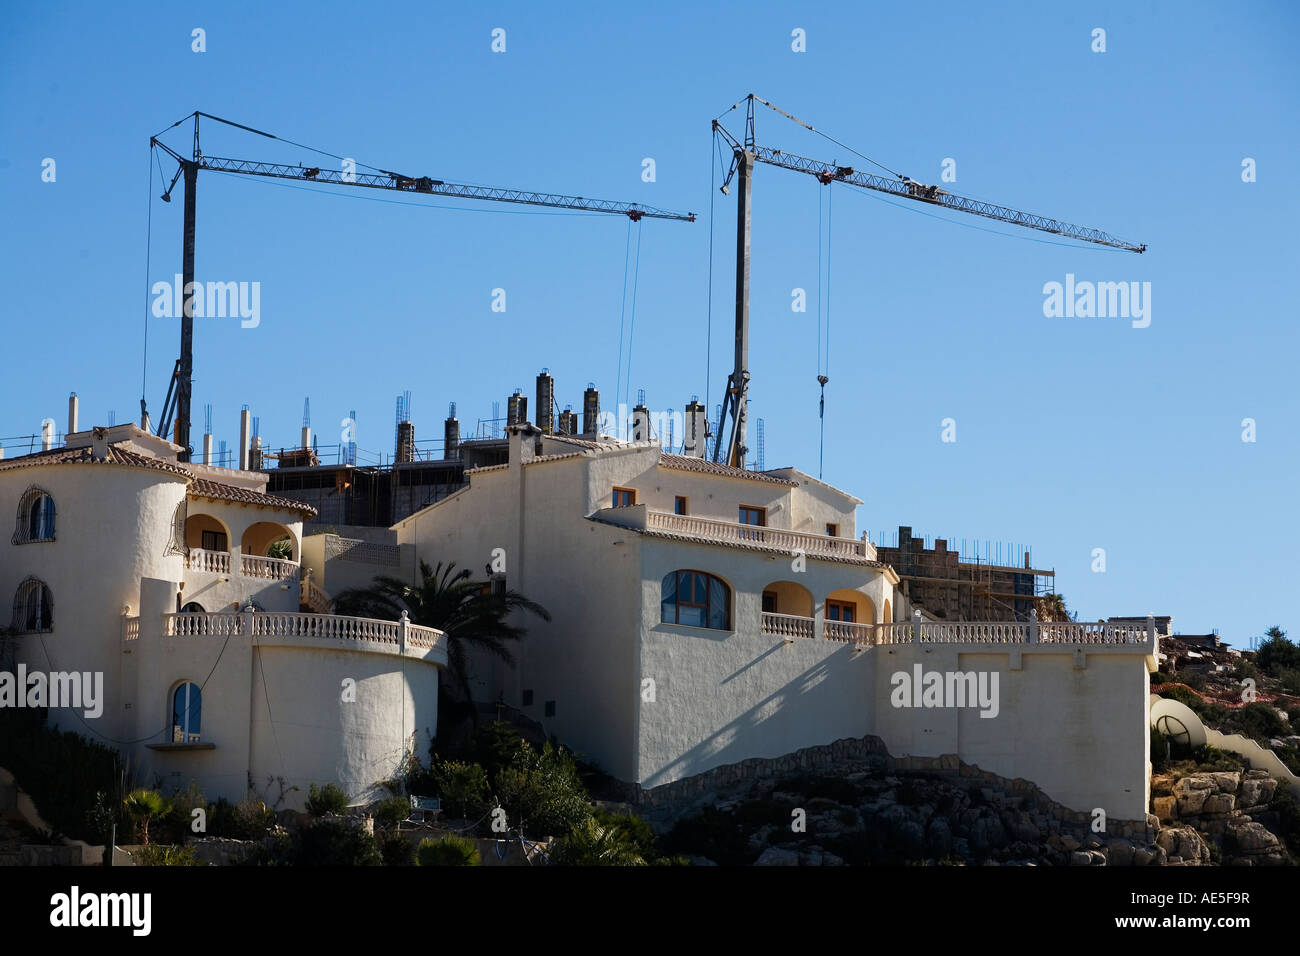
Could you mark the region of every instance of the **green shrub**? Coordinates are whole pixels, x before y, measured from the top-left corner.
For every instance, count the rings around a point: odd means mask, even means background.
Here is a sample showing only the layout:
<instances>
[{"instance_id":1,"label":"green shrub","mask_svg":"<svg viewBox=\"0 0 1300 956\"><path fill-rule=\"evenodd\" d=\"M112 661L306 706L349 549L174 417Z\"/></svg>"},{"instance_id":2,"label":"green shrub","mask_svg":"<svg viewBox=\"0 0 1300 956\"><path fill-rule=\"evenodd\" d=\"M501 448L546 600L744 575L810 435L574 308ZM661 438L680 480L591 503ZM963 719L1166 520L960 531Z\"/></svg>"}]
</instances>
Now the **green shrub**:
<instances>
[{"instance_id":1,"label":"green shrub","mask_svg":"<svg viewBox=\"0 0 1300 956\"><path fill-rule=\"evenodd\" d=\"M415 847L412 842L397 832L389 832L380 835L377 839L380 855L384 866L410 866L415 864Z\"/></svg>"},{"instance_id":2,"label":"green shrub","mask_svg":"<svg viewBox=\"0 0 1300 956\"><path fill-rule=\"evenodd\" d=\"M360 828L343 821L315 820L311 825L299 831L293 862L301 866L377 866L383 863L374 838Z\"/></svg>"},{"instance_id":3,"label":"green shrub","mask_svg":"<svg viewBox=\"0 0 1300 956\"><path fill-rule=\"evenodd\" d=\"M1157 685L1167 683L1171 681L1170 676L1160 671L1155 671L1150 674L1150 683L1153 685Z\"/></svg>"},{"instance_id":4,"label":"green shrub","mask_svg":"<svg viewBox=\"0 0 1300 956\"><path fill-rule=\"evenodd\" d=\"M1167 737L1153 727L1150 730L1150 755L1153 772L1163 772L1170 763Z\"/></svg>"},{"instance_id":5,"label":"green shrub","mask_svg":"<svg viewBox=\"0 0 1300 956\"><path fill-rule=\"evenodd\" d=\"M438 796L442 802L444 812L453 817L477 819L483 816L490 804L490 791L487 775L482 766L458 761L438 761L431 770Z\"/></svg>"},{"instance_id":6,"label":"green shrub","mask_svg":"<svg viewBox=\"0 0 1300 956\"><path fill-rule=\"evenodd\" d=\"M1181 673L1181 682L1196 691L1204 691L1206 686L1207 681L1204 672L1197 670L1189 670Z\"/></svg>"},{"instance_id":7,"label":"green shrub","mask_svg":"<svg viewBox=\"0 0 1300 956\"><path fill-rule=\"evenodd\" d=\"M265 837L275 825L275 814L259 800L250 795L233 806L224 797L207 807L207 834L211 836L243 840L253 840Z\"/></svg>"},{"instance_id":8,"label":"green shrub","mask_svg":"<svg viewBox=\"0 0 1300 956\"><path fill-rule=\"evenodd\" d=\"M1255 701L1233 712L1226 723L1231 732L1239 733L1266 744L1270 738L1287 735L1288 724L1277 712L1272 704Z\"/></svg>"},{"instance_id":9,"label":"green shrub","mask_svg":"<svg viewBox=\"0 0 1300 956\"><path fill-rule=\"evenodd\" d=\"M170 799L171 806L170 811L159 821L160 839L167 843L180 843L192 836L196 835L192 828L194 821L193 810L203 808L205 815L204 821L206 826L207 805L203 794L195 782L191 782L188 788L172 795Z\"/></svg>"},{"instance_id":10,"label":"green shrub","mask_svg":"<svg viewBox=\"0 0 1300 956\"><path fill-rule=\"evenodd\" d=\"M449 836L438 840L428 839L422 840L416 852L416 861L418 866L426 867L435 866L478 866L483 864L474 840L455 836Z\"/></svg>"},{"instance_id":11,"label":"green shrub","mask_svg":"<svg viewBox=\"0 0 1300 956\"><path fill-rule=\"evenodd\" d=\"M199 866L203 865L197 858L192 848L178 845L155 844L144 846L135 851L132 855L133 862L138 866Z\"/></svg>"},{"instance_id":12,"label":"green shrub","mask_svg":"<svg viewBox=\"0 0 1300 956\"><path fill-rule=\"evenodd\" d=\"M1277 669L1276 677L1284 693L1295 695L1300 693L1300 667L1285 667Z\"/></svg>"},{"instance_id":13,"label":"green shrub","mask_svg":"<svg viewBox=\"0 0 1300 956\"><path fill-rule=\"evenodd\" d=\"M408 797L393 797L382 801L373 808L372 815L376 826L385 829L391 829L396 827L410 816L411 803Z\"/></svg>"},{"instance_id":14,"label":"green shrub","mask_svg":"<svg viewBox=\"0 0 1300 956\"><path fill-rule=\"evenodd\" d=\"M22 789L29 794L45 822L71 837L94 843L107 843L113 822L119 825L119 842L126 836L130 826L121 805L125 796L121 759L116 750L87 740L74 732L53 730L45 725L42 710L0 708L0 765L11 772ZM102 794L104 807L96 812L96 796Z\"/></svg>"},{"instance_id":15,"label":"green shrub","mask_svg":"<svg viewBox=\"0 0 1300 956\"><path fill-rule=\"evenodd\" d=\"M590 815L589 797L581 781L574 758L567 750L555 747L548 742L539 753L525 742L514 763L501 769L493 780L495 794L501 807L505 809L508 826L535 837L564 834L581 825Z\"/></svg>"},{"instance_id":16,"label":"green shrub","mask_svg":"<svg viewBox=\"0 0 1300 956\"><path fill-rule=\"evenodd\" d=\"M347 811L348 805L348 799L346 793L337 784L327 783L322 788L313 783L309 788L309 794L305 807L307 812L314 818L330 814L341 814Z\"/></svg>"},{"instance_id":17,"label":"green shrub","mask_svg":"<svg viewBox=\"0 0 1300 956\"><path fill-rule=\"evenodd\" d=\"M1277 676L1280 670L1300 668L1300 647L1288 640L1285 631L1274 625L1266 631L1268 639L1261 643L1256 653L1255 662L1261 670L1273 676Z\"/></svg>"},{"instance_id":18,"label":"green shrub","mask_svg":"<svg viewBox=\"0 0 1300 956\"><path fill-rule=\"evenodd\" d=\"M512 725L503 721L495 721L479 729L470 744L469 753L470 761L481 765L489 778L495 780L501 769L518 764L533 748Z\"/></svg>"}]
</instances>

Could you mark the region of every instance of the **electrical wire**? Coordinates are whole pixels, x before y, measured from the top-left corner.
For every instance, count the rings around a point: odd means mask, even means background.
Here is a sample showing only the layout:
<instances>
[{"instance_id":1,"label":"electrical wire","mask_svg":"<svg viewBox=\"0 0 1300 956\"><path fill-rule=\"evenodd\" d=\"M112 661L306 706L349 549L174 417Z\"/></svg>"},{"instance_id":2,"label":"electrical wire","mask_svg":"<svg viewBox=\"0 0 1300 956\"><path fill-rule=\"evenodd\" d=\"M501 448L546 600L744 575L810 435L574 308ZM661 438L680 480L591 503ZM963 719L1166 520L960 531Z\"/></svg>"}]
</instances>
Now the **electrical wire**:
<instances>
[{"instance_id":1,"label":"electrical wire","mask_svg":"<svg viewBox=\"0 0 1300 956\"><path fill-rule=\"evenodd\" d=\"M636 249L633 272L633 288L629 321L627 377L624 386L625 390L624 405L630 405L630 387L634 340L635 317L639 279L639 265L641 246L641 238L643 233L638 224Z\"/></svg>"},{"instance_id":2,"label":"electrical wire","mask_svg":"<svg viewBox=\"0 0 1300 956\"><path fill-rule=\"evenodd\" d=\"M151 228L153 197L152 195L154 162L157 152L151 143L150 150L146 250L146 272L145 295L143 349L142 364L142 384L141 397L142 401L146 398L147 390L147 358L150 308L151 246Z\"/></svg>"}]
</instances>

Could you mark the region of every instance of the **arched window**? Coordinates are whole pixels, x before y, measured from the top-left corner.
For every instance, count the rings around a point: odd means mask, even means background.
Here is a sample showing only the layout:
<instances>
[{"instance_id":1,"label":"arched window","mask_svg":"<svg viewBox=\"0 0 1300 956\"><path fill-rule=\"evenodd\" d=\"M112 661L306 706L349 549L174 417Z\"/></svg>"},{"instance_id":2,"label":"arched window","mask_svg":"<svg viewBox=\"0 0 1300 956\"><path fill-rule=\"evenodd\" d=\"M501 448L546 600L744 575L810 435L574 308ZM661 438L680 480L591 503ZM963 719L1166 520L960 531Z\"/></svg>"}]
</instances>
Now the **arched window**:
<instances>
[{"instance_id":1,"label":"arched window","mask_svg":"<svg viewBox=\"0 0 1300 956\"><path fill-rule=\"evenodd\" d=\"M726 630L730 630L730 589L723 581L704 572L691 570L677 570L665 576L662 583L661 612L661 622Z\"/></svg>"},{"instance_id":2,"label":"arched window","mask_svg":"<svg viewBox=\"0 0 1300 956\"><path fill-rule=\"evenodd\" d=\"M14 600L12 624L13 629L19 633L30 633L52 630L52 595L47 585L35 578L28 578L19 585Z\"/></svg>"},{"instance_id":3,"label":"arched window","mask_svg":"<svg viewBox=\"0 0 1300 956\"><path fill-rule=\"evenodd\" d=\"M199 743L201 716L201 691L197 684L187 681L177 686L172 696L172 712L171 723L174 743Z\"/></svg>"},{"instance_id":4,"label":"arched window","mask_svg":"<svg viewBox=\"0 0 1300 956\"><path fill-rule=\"evenodd\" d=\"M14 544L21 544L42 541L53 541L55 536L55 517L56 511L53 499L46 491L37 487L31 487L24 494L19 503L15 532L12 540Z\"/></svg>"},{"instance_id":5,"label":"arched window","mask_svg":"<svg viewBox=\"0 0 1300 956\"><path fill-rule=\"evenodd\" d=\"M182 606L179 613L206 613L204 608L197 602L191 601Z\"/></svg>"}]
</instances>

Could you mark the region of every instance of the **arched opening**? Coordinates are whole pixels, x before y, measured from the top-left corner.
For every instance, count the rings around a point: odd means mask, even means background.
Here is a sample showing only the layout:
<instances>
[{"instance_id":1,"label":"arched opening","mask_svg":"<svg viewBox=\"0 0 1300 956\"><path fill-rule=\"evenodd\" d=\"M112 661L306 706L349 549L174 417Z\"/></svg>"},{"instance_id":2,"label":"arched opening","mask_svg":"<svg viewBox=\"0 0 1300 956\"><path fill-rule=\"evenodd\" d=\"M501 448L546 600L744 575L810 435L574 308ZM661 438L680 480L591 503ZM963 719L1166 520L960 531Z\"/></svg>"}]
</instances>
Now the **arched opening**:
<instances>
[{"instance_id":1,"label":"arched opening","mask_svg":"<svg viewBox=\"0 0 1300 956\"><path fill-rule=\"evenodd\" d=\"M805 587L792 581L778 581L769 584L762 590L762 609L760 631L766 634L774 634L785 638L796 637L814 638L814 601L812 593Z\"/></svg>"},{"instance_id":2,"label":"arched opening","mask_svg":"<svg viewBox=\"0 0 1300 956\"><path fill-rule=\"evenodd\" d=\"M874 624L876 620L876 612L875 605L867 595L860 591L849 589L837 589L827 596L824 606L824 634L828 639L853 640L859 637L863 632L860 626Z\"/></svg>"},{"instance_id":3,"label":"arched opening","mask_svg":"<svg viewBox=\"0 0 1300 956\"><path fill-rule=\"evenodd\" d=\"M223 522L208 513L188 514L185 520L185 545L190 550L199 549L211 552L230 553L230 537L229 530Z\"/></svg>"},{"instance_id":4,"label":"arched opening","mask_svg":"<svg viewBox=\"0 0 1300 956\"><path fill-rule=\"evenodd\" d=\"M12 628L16 633L32 633L52 631L52 594L49 588L43 581L29 577L20 584L16 592L13 609Z\"/></svg>"},{"instance_id":5,"label":"arched opening","mask_svg":"<svg viewBox=\"0 0 1300 956\"><path fill-rule=\"evenodd\" d=\"M201 688L190 680L179 684L174 690L171 696L172 743L197 743L200 739L201 715Z\"/></svg>"},{"instance_id":6,"label":"arched opening","mask_svg":"<svg viewBox=\"0 0 1300 956\"><path fill-rule=\"evenodd\" d=\"M206 613L206 612L202 605L195 601L190 601L182 606L180 609L180 613Z\"/></svg>"},{"instance_id":7,"label":"arched opening","mask_svg":"<svg viewBox=\"0 0 1300 956\"><path fill-rule=\"evenodd\" d=\"M288 527L276 522L262 521L249 526L244 532L241 539L241 551L244 556L272 557L296 562L299 551L297 541Z\"/></svg>"},{"instance_id":8,"label":"arched opening","mask_svg":"<svg viewBox=\"0 0 1300 956\"><path fill-rule=\"evenodd\" d=\"M52 496L43 489L33 486L26 491L20 500L14 534L12 540L14 544L21 544L42 541L53 541L55 536L55 520L56 510Z\"/></svg>"},{"instance_id":9,"label":"arched opening","mask_svg":"<svg viewBox=\"0 0 1300 956\"><path fill-rule=\"evenodd\" d=\"M661 592L661 622L665 623L724 630L731 630L731 589L723 580L703 571L683 569L671 572L663 578Z\"/></svg>"},{"instance_id":10,"label":"arched opening","mask_svg":"<svg viewBox=\"0 0 1300 956\"><path fill-rule=\"evenodd\" d=\"M883 606L882 623L893 623L893 613L890 599L886 598Z\"/></svg>"}]
</instances>

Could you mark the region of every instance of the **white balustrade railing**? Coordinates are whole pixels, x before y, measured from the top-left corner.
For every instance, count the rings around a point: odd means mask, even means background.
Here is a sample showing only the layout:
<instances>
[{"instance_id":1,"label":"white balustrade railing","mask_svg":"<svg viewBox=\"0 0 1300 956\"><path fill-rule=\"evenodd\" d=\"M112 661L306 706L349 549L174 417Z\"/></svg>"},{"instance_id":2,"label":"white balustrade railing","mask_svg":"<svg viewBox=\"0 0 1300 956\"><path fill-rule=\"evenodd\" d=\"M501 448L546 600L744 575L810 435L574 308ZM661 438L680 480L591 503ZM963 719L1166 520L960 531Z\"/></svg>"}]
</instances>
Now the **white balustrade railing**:
<instances>
[{"instance_id":1,"label":"white balustrade railing","mask_svg":"<svg viewBox=\"0 0 1300 956\"><path fill-rule=\"evenodd\" d=\"M1029 624L1014 622L925 622L922 626L922 641L926 643L1007 643L1014 644L1029 643L1031 634Z\"/></svg>"},{"instance_id":2,"label":"white balustrade railing","mask_svg":"<svg viewBox=\"0 0 1300 956\"><path fill-rule=\"evenodd\" d=\"M1150 636L1146 624L1130 623L1041 622L1037 625L1040 643L1128 644L1146 644Z\"/></svg>"},{"instance_id":3,"label":"white balustrade railing","mask_svg":"<svg viewBox=\"0 0 1300 956\"><path fill-rule=\"evenodd\" d=\"M251 625L252 636L261 639L296 638L351 641L384 644L396 647L400 645L402 622L397 622L329 614L286 612L239 612L235 613L183 613L163 615L163 635L169 637L222 637L245 634ZM432 648L445 645L445 633L432 628L406 624L406 643L413 647Z\"/></svg>"},{"instance_id":4,"label":"white balustrade railing","mask_svg":"<svg viewBox=\"0 0 1300 956\"><path fill-rule=\"evenodd\" d=\"M333 604L332 600L326 592L308 579L304 579L301 583L301 602L317 613L329 613Z\"/></svg>"},{"instance_id":5,"label":"white balustrade railing","mask_svg":"<svg viewBox=\"0 0 1300 956\"><path fill-rule=\"evenodd\" d=\"M231 569L229 552L207 550L199 548L190 548L187 553L185 559L185 567L189 570L229 574Z\"/></svg>"},{"instance_id":6,"label":"white balustrade railing","mask_svg":"<svg viewBox=\"0 0 1300 956\"><path fill-rule=\"evenodd\" d=\"M244 577L278 581L297 579L299 573L299 564L293 561L268 557L249 555L241 555L241 572Z\"/></svg>"},{"instance_id":7,"label":"white balustrade railing","mask_svg":"<svg viewBox=\"0 0 1300 956\"><path fill-rule=\"evenodd\" d=\"M761 612L761 633L771 634L787 638L813 638L815 634L815 623L814 618L768 612Z\"/></svg>"},{"instance_id":8,"label":"white balustrade railing","mask_svg":"<svg viewBox=\"0 0 1300 956\"><path fill-rule=\"evenodd\" d=\"M875 643L883 645L913 643L913 630L911 622L891 622L874 625Z\"/></svg>"},{"instance_id":9,"label":"white balustrade railing","mask_svg":"<svg viewBox=\"0 0 1300 956\"><path fill-rule=\"evenodd\" d=\"M140 620L137 615L132 617L125 617L123 623L123 641L133 641L139 639L140 629Z\"/></svg>"},{"instance_id":10,"label":"white balustrade railing","mask_svg":"<svg viewBox=\"0 0 1300 956\"><path fill-rule=\"evenodd\" d=\"M825 620L823 626L823 633L826 640L862 644L874 644L874 625L869 624L841 621Z\"/></svg>"},{"instance_id":11,"label":"white balustrade railing","mask_svg":"<svg viewBox=\"0 0 1300 956\"><path fill-rule=\"evenodd\" d=\"M798 549L811 556L830 556L861 561L872 561L876 559L876 547L864 540L833 537L687 515L680 515L651 511L647 512L647 527L719 542L765 546L792 552Z\"/></svg>"}]
</instances>

